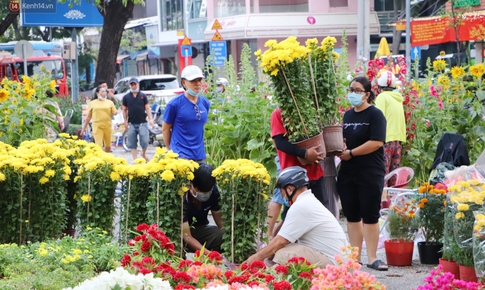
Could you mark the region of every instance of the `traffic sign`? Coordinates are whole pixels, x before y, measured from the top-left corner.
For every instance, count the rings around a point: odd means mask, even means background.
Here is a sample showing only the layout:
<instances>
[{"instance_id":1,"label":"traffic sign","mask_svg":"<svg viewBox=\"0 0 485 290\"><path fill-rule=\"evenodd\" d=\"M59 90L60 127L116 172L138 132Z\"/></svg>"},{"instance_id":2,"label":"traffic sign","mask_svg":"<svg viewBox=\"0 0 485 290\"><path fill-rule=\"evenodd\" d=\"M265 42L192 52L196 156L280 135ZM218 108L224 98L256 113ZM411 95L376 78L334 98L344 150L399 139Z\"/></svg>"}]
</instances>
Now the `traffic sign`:
<instances>
[{"instance_id":1,"label":"traffic sign","mask_svg":"<svg viewBox=\"0 0 485 290\"><path fill-rule=\"evenodd\" d=\"M224 66L224 64L227 59L227 50L226 41L213 41L209 43L211 44L210 45L211 65L216 66Z\"/></svg>"},{"instance_id":2,"label":"traffic sign","mask_svg":"<svg viewBox=\"0 0 485 290\"><path fill-rule=\"evenodd\" d=\"M212 26L211 30L215 30L222 29L222 27L220 23L216 18Z\"/></svg>"},{"instance_id":3,"label":"traffic sign","mask_svg":"<svg viewBox=\"0 0 485 290\"><path fill-rule=\"evenodd\" d=\"M181 44L184 45L190 45L192 44L190 39L185 35L183 39Z\"/></svg>"},{"instance_id":4,"label":"traffic sign","mask_svg":"<svg viewBox=\"0 0 485 290\"><path fill-rule=\"evenodd\" d=\"M216 31L212 39L212 41L222 41L223 39L221 35L218 31Z\"/></svg>"},{"instance_id":5,"label":"traffic sign","mask_svg":"<svg viewBox=\"0 0 485 290\"><path fill-rule=\"evenodd\" d=\"M421 47L419 46L415 47L413 47L412 50L411 56L412 60L415 60L417 57L417 59L421 59Z\"/></svg>"},{"instance_id":6,"label":"traffic sign","mask_svg":"<svg viewBox=\"0 0 485 290\"><path fill-rule=\"evenodd\" d=\"M190 56L191 58L192 54L192 46L188 45L182 45L181 48L181 56L183 57Z\"/></svg>"}]
</instances>

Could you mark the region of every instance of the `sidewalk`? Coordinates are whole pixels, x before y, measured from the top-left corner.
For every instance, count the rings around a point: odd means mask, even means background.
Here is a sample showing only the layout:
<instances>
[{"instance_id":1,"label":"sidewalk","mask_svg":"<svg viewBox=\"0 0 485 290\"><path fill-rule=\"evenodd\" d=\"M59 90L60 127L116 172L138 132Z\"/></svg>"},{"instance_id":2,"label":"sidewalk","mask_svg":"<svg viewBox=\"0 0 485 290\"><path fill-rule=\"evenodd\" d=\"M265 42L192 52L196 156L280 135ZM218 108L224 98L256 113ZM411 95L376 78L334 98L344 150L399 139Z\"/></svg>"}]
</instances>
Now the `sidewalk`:
<instances>
[{"instance_id":1,"label":"sidewalk","mask_svg":"<svg viewBox=\"0 0 485 290\"><path fill-rule=\"evenodd\" d=\"M389 266L389 271L377 271L366 267L367 259L365 248L362 252L362 259L363 265L361 270L374 275L378 281L385 285L387 290L410 290L415 289L420 285L424 284L424 278L429 275L430 270L438 265L424 265L420 264L417 249L415 245L412 266L404 267ZM125 158L128 162L128 164L134 164L131 152L127 152L120 146L118 147L112 147L112 153L116 156ZM147 156L151 159L155 153L157 146L149 145L147 152ZM378 250L377 254L378 258L385 262L386 260L385 250L383 248ZM344 219L339 221L346 234L347 232L346 223ZM139 159L141 156L141 150L139 147L138 154Z\"/></svg>"}]
</instances>

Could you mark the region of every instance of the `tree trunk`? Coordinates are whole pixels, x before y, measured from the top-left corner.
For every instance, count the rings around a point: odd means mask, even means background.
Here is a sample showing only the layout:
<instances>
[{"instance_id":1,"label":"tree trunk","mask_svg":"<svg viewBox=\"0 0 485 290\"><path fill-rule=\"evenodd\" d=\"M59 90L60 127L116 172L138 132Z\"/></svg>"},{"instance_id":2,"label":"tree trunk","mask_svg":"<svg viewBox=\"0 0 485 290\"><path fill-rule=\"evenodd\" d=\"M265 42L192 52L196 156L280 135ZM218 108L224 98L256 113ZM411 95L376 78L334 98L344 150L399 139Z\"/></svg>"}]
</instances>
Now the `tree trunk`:
<instances>
[{"instance_id":1,"label":"tree trunk","mask_svg":"<svg viewBox=\"0 0 485 290\"><path fill-rule=\"evenodd\" d=\"M396 26L394 26L393 31L393 35L392 54L394 55L398 55L399 53L399 48L401 41L401 39L402 31L396 29ZM394 0L394 15L395 21L398 21L400 19L397 19L399 14L398 3L399 5L398 0Z\"/></svg>"},{"instance_id":2,"label":"tree trunk","mask_svg":"<svg viewBox=\"0 0 485 290\"><path fill-rule=\"evenodd\" d=\"M115 77L116 64L117 56L124 28L130 17L134 7L134 1L128 1L125 7L122 0L111 0L104 8L101 12L104 18L103 28L101 38L96 70L95 83L96 83L101 79L106 80L109 87L113 87L113 81Z\"/></svg>"},{"instance_id":3,"label":"tree trunk","mask_svg":"<svg viewBox=\"0 0 485 290\"><path fill-rule=\"evenodd\" d=\"M5 32L15 20L19 14L17 13L9 13L5 18L0 24L0 35L4 35Z\"/></svg>"}]
</instances>

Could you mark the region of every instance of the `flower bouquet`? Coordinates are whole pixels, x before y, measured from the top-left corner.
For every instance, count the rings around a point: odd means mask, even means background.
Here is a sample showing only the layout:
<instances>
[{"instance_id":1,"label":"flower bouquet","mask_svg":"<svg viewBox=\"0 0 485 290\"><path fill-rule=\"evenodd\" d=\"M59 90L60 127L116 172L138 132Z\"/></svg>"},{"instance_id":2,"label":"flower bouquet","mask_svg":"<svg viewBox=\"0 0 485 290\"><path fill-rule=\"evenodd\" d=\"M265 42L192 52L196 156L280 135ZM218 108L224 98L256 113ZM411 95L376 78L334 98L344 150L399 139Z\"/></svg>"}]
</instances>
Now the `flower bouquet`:
<instances>
[{"instance_id":1,"label":"flower bouquet","mask_svg":"<svg viewBox=\"0 0 485 290\"><path fill-rule=\"evenodd\" d=\"M473 231L473 256L475 265L475 269L476 275L480 282L485 283L485 210L480 212L475 212L475 221Z\"/></svg>"},{"instance_id":2,"label":"flower bouquet","mask_svg":"<svg viewBox=\"0 0 485 290\"><path fill-rule=\"evenodd\" d=\"M343 83L338 81L336 65L338 54L333 51L336 41L335 37L327 37L321 42L321 46L317 45L317 39L308 39L305 46L301 46L294 35L280 42L269 40L264 44L268 49L263 53L259 49L255 54L260 62L264 72L269 75L275 89L275 97L282 111L283 120L287 129L289 142L299 142L317 135L321 133L324 126L339 123L339 94L343 92Z\"/></svg>"}]
</instances>

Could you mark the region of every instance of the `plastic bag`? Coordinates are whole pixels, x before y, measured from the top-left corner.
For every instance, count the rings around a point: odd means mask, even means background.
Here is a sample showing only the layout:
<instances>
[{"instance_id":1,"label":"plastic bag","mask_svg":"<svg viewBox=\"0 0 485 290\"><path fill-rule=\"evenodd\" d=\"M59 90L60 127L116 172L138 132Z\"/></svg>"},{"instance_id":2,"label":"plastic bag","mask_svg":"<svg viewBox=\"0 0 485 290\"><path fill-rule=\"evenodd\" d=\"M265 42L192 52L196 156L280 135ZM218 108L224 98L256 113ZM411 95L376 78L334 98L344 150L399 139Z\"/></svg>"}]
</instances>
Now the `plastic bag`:
<instances>
[{"instance_id":1,"label":"plastic bag","mask_svg":"<svg viewBox=\"0 0 485 290\"><path fill-rule=\"evenodd\" d=\"M477 277L481 282L485 282L485 211L474 211L475 219L473 233L473 254L475 269Z\"/></svg>"},{"instance_id":2,"label":"plastic bag","mask_svg":"<svg viewBox=\"0 0 485 290\"><path fill-rule=\"evenodd\" d=\"M471 165L469 166L462 166L458 167L453 170L449 170L444 172L444 177L445 175L443 182L445 185L449 187L456 184L461 181L478 180L484 180L484 178L480 172L475 166L476 165Z\"/></svg>"}]
</instances>

